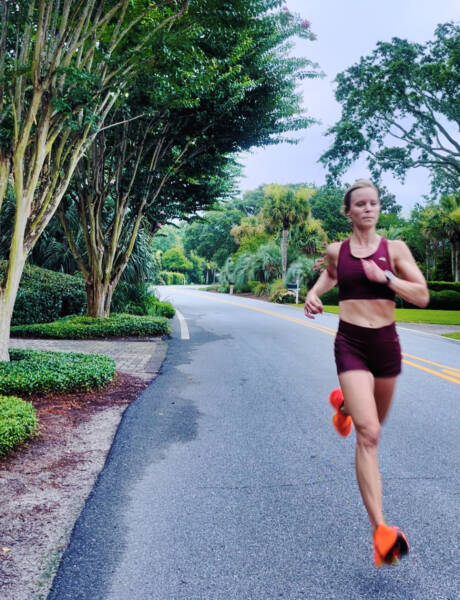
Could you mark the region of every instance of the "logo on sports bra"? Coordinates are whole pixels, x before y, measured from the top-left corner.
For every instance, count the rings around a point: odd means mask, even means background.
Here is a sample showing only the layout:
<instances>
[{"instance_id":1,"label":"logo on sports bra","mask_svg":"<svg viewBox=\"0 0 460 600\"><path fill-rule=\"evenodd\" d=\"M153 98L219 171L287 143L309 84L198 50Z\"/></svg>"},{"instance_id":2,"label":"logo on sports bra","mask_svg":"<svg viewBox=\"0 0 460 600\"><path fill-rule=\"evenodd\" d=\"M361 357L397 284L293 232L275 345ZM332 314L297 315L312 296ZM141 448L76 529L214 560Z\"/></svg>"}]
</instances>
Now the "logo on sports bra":
<instances>
[{"instance_id":1,"label":"logo on sports bra","mask_svg":"<svg viewBox=\"0 0 460 600\"><path fill-rule=\"evenodd\" d=\"M378 260L385 261L386 261L386 257L379 257Z\"/></svg>"}]
</instances>

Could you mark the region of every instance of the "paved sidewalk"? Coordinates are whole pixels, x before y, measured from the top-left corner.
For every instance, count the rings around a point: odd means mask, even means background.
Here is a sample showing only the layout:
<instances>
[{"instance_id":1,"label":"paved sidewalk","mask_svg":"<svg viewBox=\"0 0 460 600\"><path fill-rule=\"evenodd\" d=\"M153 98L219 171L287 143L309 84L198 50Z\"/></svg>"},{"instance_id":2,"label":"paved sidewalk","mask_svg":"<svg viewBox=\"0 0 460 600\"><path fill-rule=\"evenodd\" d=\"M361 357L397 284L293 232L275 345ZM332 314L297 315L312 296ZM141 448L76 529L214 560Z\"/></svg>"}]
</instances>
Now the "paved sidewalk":
<instances>
[{"instance_id":1,"label":"paved sidewalk","mask_svg":"<svg viewBox=\"0 0 460 600\"><path fill-rule=\"evenodd\" d=\"M10 348L48 350L66 352L76 352L92 354L104 354L110 356L115 362L118 371L139 377L148 382L152 381L158 373L166 354L167 342L160 338L153 337L139 339L132 338L121 338L101 340L67 340L10 338Z\"/></svg>"}]
</instances>

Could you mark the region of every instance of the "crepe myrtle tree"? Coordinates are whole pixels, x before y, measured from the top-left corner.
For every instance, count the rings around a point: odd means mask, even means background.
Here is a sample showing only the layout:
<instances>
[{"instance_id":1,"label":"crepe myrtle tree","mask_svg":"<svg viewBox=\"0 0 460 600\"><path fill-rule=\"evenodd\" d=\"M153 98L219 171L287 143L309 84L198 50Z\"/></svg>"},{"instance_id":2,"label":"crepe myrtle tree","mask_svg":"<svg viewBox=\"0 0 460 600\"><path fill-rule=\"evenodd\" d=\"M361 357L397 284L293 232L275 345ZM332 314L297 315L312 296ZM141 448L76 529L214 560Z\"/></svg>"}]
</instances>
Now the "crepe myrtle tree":
<instances>
[{"instance_id":1,"label":"crepe myrtle tree","mask_svg":"<svg viewBox=\"0 0 460 600\"><path fill-rule=\"evenodd\" d=\"M13 189L15 208L14 222L5 274L0 284L0 360L7 361L10 323L17 291L27 256L55 212L68 186L74 171L92 138L103 125L114 104L140 66L146 61L145 50L183 15L188 3L184 1L157 2L121 0L0 0L0 212L9 184ZM142 29L146 34L137 38L135 46L125 47L124 40L147 20L151 27Z\"/></svg>"},{"instance_id":2,"label":"crepe myrtle tree","mask_svg":"<svg viewBox=\"0 0 460 600\"><path fill-rule=\"evenodd\" d=\"M162 225L173 219L184 218L210 206L217 200L227 195L232 185L224 180L231 178L234 154L251 147L281 141L285 133L300 130L312 122L301 113L299 96L294 91L299 78L318 76L316 67L306 60L287 58L284 51L287 41L295 35L311 38L311 33L299 18L267 11L280 3L271 1L203 0L191 4L181 23L182 29L164 36L162 43L167 50L153 63L146 65L129 94L119 104L120 116L114 115L112 121L124 123L117 127L109 125L95 137L92 145L76 170L75 180L58 214L70 245L84 277L88 296L88 313L93 316L109 315L112 294L129 259L141 223L153 233ZM79 230L72 227L71 216L78 213L85 247L80 249L74 240ZM137 113L145 106L143 119L129 120L128 115Z\"/></svg>"},{"instance_id":3,"label":"crepe myrtle tree","mask_svg":"<svg viewBox=\"0 0 460 600\"><path fill-rule=\"evenodd\" d=\"M453 22L437 26L434 39L423 45L396 38L387 43L379 42L373 53L337 76L336 98L342 105L342 117L327 133L333 137L333 144L320 159L328 167L331 181L337 180L361 154L366 155L372 175L378 180L383 171L389 171L403 180L408 169L423 167L431 172L433 192L457 193L460 182L460 140L458 134L460 122L460 27Z\"/></svg>"}]
</instances>

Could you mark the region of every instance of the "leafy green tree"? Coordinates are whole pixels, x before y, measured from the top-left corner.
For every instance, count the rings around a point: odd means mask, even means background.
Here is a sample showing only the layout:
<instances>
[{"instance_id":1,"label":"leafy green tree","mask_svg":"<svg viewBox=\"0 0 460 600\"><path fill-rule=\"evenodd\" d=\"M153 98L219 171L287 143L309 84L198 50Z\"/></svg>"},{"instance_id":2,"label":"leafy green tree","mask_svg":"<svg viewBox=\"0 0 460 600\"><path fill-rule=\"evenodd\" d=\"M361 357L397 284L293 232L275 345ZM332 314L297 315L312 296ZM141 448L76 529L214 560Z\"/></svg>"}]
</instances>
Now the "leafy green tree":
<instances>
[{"instance_id":1,"label":"leafy green tree","mask_svg":"<svg viewBox=\"0 0 460 600\"><path fill-rule=\"evenodd\" d=\"M26 259L55 212L65 193L77 164L120 96L126 92L130 80L143 62L145 46L162 36L164 26L173 31L174 21L182 16L187 2L172 1L165 4L108 0L82 2L78 0L51 1L39 0L2 1L0 8L1 19L0 32L0 212L10 181L14 191L15 214L8 255L8 266L0 286L0 360L9 360L8 345L11 317L19 284ZM150 25L131 47L126 47L126 41L141 23L146 21Z\"/></svg>"},{"instance_id":2,"label":"leafy green tree","mask_svg":"<svg viewBox=\"0 0 460 600\"><path fill-rule=\"evenodd\" d=\"M459 68L460 28L454 22L437 26L434 39L423 45L396 38L389 43L379 42L372 55L361 58L360 62L337 76L336 98L342 105L341 119L327 132L334 137L333 145L321 158L333 178L338 178L363 153L367 156L370 169L377 181L383 171L389 171L402 179L410 168L425 167L431 172L433 187L443 192L454 193L458 190L460 181L460 145L458 135L460 108L460 72Z\"/></svg>"},{"instance_id":3,"label":"leafy green tree","mask_svg":"<svg viewBox=\"0 0 460 600\"><path fill-rule=\"evenodd\" d=\"M312 217L321 221L322 226L327 233L330 241L336 240L339 233L347 231L350 229L349 223L346 217L342 211L342 204L344 193L343 188L334 187L325 185L316 190L310 200Z\"/></svg>"},{"instance_id":4,"label":"leafy green tree","mask_svg":"<svg viewBox=\"0 0 460 600\"><path fill-rule=\"evenodd\" d=\"M238 246L236 254L241 253L255 252L260 245L268 243L270 241L270 237L265 230L264 225L260 218L254 217L243 217L240 224L233 227L230 232Z\"/></svg>"},{"instance_id":5,"label":"leafy green tree","mask_svg":"<svg viewBox=\"0 0 460 600\"><path fill-rule=\"evenodd\" d=\"M191 261L187 259L182 249L180 248L169 248L162 256L162 265L164 270L171 271L180 272L185 274L193 268L193 265Z\"/></svg>"},{"instance_id":6,"label":"leafy green tree","mask_svg":"<svg viewBox=\"0 0 460 600\"><path fill-rule=\"evenodd\" d=\"M207 260L216 262L218 266L222 266L227 258L237 250L237 246L234 239L231 234L231 230L235 225L240 223L242 216L240 212L234 209L229 209L218 211L209 211L206 216L202 221L197 221L192 223L185 229L183 241L185 250L188 254L193 251Z\"/></svg>"},{"instance_id":7,"label":"leafy green tree","mask_svg":"<svg viewBox=\"0 0 460 600\"><path fill-rule=\"evenodd\" d=\"M88 297L88 313L94 316L108 315L112 293L130 257L141 222L154 234L158 227L175 218L182 218L206 208L230 192L229 174L235 163L230 155L250 147L279 141L285 133L305 128L310 122L301 112L295 85L297 78L317 75L310 63L303 59L287 59L285 53L286 42L294 35L311 38L311 32L299 20L280 13L267 12L278 3L271 1L204 0L190 3L180 22L179 29L163 36L160 51L153 61L148 62L110 124L110 130L100 132L78 169L74 187L68 197L78 208L84 233L85 251L79 251L73 237L76 232L69 227L67 206L62 206L58 214L75 257L84 276ZM214 247L213 260L222 263L227 255L224 247Z\"/></svg>"},{"instance_id":8,"label":"leafy green tree","mask_svg":"<svg viewBox=\"0 0 460 600\"><path fill-rule=\"evenodd\" d=\"M311 257L317 255L321 252L322 245L326 244L328 236L324 229L320 220L312 217L310 213L309 213L306 219L292 229L292 243L304 254Z\"/></svg>"},{"instance_id":9,"label":"leafy green tree","mask_svg":"<svg viewBox=\"0 0 460 600\"><path fill-rule=\"evenodd\" d=\"M189 272L189 276L191 283L204 283L206 274L209 279L208 270L208 264L205 259L193 252L187 257L190 262L192 266Z\"/></svg>"},{"instance_id":10,"label":"leafy green tree","mask_svg":"<svg viewBox=\"0 0 460 600\"><path fill-rule=\"evenodd\" d=\"M155 251L160 250L164 252L170 248L175 247L182 248L182 239L183 229L170 224L168 225L162 226L154 236L151 243L152 250Z\"/></svg>"},{"instance_id":11,"label":"leafy green tree","mask_svg":"<svg viewBox=\"0 0 460 600\"><path fill-rule=\"evenodd\" d=\"M233 207L248 216L256 216L261 210L265 201L264 190L264 186L262 185L254 190L250 190L243 193L242 197L233 199L231 203Z\"/></svg>"},{"instance_id":12,"label":"leafy green tree","mask_svg":"<svg viewBox=\"0 0 460 600\"><path fill-rule=\"evenodd\" d=\"M423 230L426 236L439 242L443 242L447 237L451 246L451 269L453 281L460 282L460 195L455 195L443 196L438 204L429 206L425 212L425 216L423 226Z\"/></svg>"},{"instance_id":13,"label":"leafy green tree","mask_svg":"<svg viewBox=\"0 0 460 600\"><path fill-rule=\"evenodd\" d=\"M285 281L287 266L288 238L289 232L292 227L308 219L310 212L309 198L313 195L314 190L306 188L301 188L294 191L288 186L282 186L278 184L272 184L264 188L265 202L262 211L263 217L269 231L275 231L281 229L282 235L281 245L282 267L282 275L283 281Z\"/></svg>"}]
</instances>

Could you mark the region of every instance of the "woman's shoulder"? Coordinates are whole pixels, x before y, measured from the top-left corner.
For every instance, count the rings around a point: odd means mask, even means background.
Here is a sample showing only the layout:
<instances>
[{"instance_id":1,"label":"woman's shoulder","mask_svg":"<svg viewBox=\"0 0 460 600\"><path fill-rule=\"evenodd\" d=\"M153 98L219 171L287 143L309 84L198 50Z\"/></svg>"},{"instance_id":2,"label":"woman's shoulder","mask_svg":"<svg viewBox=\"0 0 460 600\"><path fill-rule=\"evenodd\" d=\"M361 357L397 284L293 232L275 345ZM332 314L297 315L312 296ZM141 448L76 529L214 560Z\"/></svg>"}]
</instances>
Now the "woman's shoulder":
<instances>
[{"instance_id":1,"label":"woman's shoulder","mask_svg":"<svg viewBox=\"0 0 460 600\"><path fill-rule=\"evenodd\" d=\"M390 252L394 255L398 255L405 254L409 251L409 249L407 245L404 241L400 240L388 239L385 238L388 245L388 248Z\"/></svg>"},{"instance_id":2,"label":"woman's shoulder","mask_svg":"<svg viewBox=\"0 0 460 600\"><path fill-rule=\"evenodd\" d=\"M327 247L327 252L329 255L338 256L340 249L342 245L343 241L338 241L330 243Z\"/></svg>"}]
</instances>

